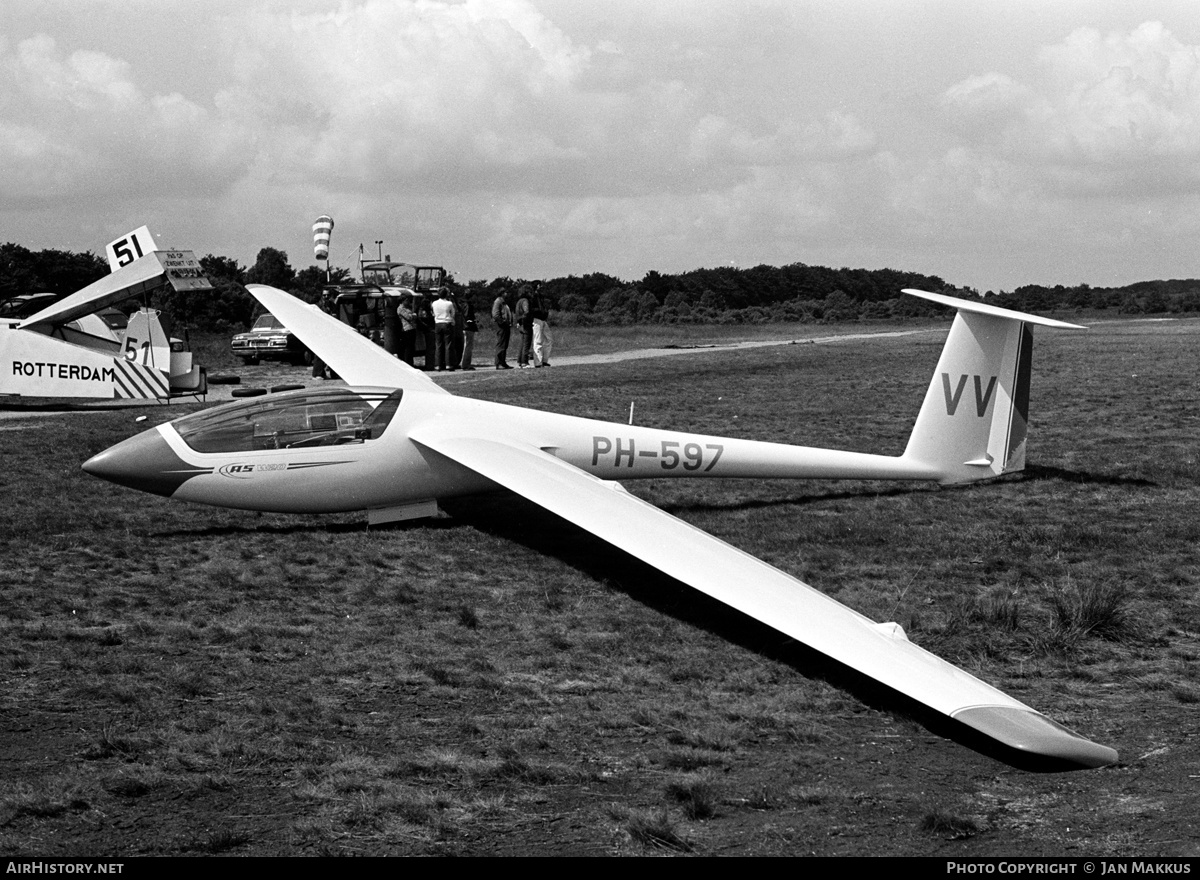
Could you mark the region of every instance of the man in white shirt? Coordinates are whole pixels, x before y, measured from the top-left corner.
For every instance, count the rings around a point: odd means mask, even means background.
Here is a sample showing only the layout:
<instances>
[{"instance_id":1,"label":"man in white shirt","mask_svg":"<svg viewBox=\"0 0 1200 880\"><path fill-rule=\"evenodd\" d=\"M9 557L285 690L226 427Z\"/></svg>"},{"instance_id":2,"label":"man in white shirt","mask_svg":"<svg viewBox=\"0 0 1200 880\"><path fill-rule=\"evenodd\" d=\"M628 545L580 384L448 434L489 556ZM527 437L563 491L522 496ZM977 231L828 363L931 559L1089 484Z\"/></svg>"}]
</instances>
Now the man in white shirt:
<instances>
[{"instance_id":1,"label":"man in white shirt","mask_svg":"<svg viewBox=\"0 0 1200 880\"><path fill-rule=\"evenodd\" d=\"M453 343L455 322L455 307L449 296L449 290L444 287L439 290L438 297L432 304L436 345L437 371L443 371L449 362L449 368L452 372L456 368L451 361L450 354Z\"/></svg>"}]
</instances>

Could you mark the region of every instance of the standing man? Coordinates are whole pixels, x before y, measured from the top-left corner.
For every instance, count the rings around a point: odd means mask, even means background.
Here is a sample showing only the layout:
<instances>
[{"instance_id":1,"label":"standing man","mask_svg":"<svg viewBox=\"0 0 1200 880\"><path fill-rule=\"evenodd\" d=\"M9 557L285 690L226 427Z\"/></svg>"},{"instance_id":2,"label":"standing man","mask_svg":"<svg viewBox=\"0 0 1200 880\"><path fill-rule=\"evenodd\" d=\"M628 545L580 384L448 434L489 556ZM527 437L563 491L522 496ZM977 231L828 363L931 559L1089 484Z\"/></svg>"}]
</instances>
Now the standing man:
<instances>
[{"instance_id":1,"label":"standing man","mask_svg":"<svg viewBox=\"0 0 1200 880\"><path fill-rule=\"evenodd\" d=\"M462 343L462 352L459 365L461 370L474 370L473 359L474 338L478 328L475 318L474 308L469 295L459 297L459 305L463 318Z\"/></svg>"},{"instance_id":2,"label":"standing man","mask_svg":"<svg viewBox=\"0 0 1200 880\"><path fill-rule=\"evenodd\" d=\"M383 313L383 347L390 355L400 355L402 345L401 338L401 320L398 315L399 297L386 295L381 298Z\"/></svg>"},{"instance_id":3,"label":"standing man","mask_svg":"<svg viewBox=\"0 0 1200 880\"><path fill-rule=\"evenodd\" d=\"M330 290L324 289L318 302L318 307L326 314L337 316L337 308L335 302L335 294ZM332 377L332 373L320 357L313 353L312 368L311 374L313 378L324 380Z\"/></svg>"},{"instance_id":4,"label":"standing man","mask_svg":"<svg viewBox=\"0 0 1200 880\"><path fill-rule=\"evenodd\" d=\"M529 285L525 284L519 288L515 311L515 321L520 337L520 343L518 355L518 368L524 368L528 366L532 341L533 325L532 306Z\"/></svg>"},{"instance_id":5,"label":"standing man","mask_svg":"<svg viewBox=\"0 0 1200 880\"><path fill-rule=\"evenodd\" d=\"M451 369L458 368L461 364L462 357L465 344L465 314L461 299L450 289L446 288L448 297L455 309L454 326L451 349L449 355L449 365Z\"/></svg>"},{"instance_id":6,"label":"standing man","mask_svg":"<svg viewBox=\"0 0 1200 880\"><path fill-rule=\"evenodd\" d=\"M424 351L423 369L428 372L435 367L436 351L431 293L425 292L414 300L414 308L417 318L417 332Z\"/></svg>"},{"instance_id":7,"label":"standing man","mask_svg":"<svg viewBox=\"0 0 1200 880\"><path fill-rule=\"evenodd\" d=\"M549 359L552 347L552 340L548 323L549 313L548 302L536 286L531 297L532 330L533 359L535 367L550 366Z\"/></svg>"},{"instance_id":8,"label":"standing man","mask_svg":"<svg viewBox=\"0 0 1200 880\"><path fill-rule=\"evenodd\" d=\"M450 299L448 289L444 287L438 291L438 298L432 305L436 351L437 372L443 371L450 364L449 368L452 372L455 368L451 358L453 345L456 311L453 303Z\"/></svg>"},{"instance_id":9,"label":"standing man","mask_svg":"<svg viewBox=\"0 0 1200 880\"><path fill-rule=\"evenodd\" d=\"M400 295L397 310L397 316L400 322L400 359L410 366L414 366L414 361L417 327L417 317L413 307L413 297L411 293L405 292Z\"/></svg>"},{"instance_id":10,"label":"standing man","mask_svg":"<svg viewBox=\"0 0 1200 880\"><path fill-rule=\"evenodd\" d=\"M492 316L496 329L495 360L494 360L496 370L511 369L507 362L507 352L510 342L513 317L512 312L507 300L507 291L501 290L494 300L492 307Z\"/></svg>"}]
</instances>

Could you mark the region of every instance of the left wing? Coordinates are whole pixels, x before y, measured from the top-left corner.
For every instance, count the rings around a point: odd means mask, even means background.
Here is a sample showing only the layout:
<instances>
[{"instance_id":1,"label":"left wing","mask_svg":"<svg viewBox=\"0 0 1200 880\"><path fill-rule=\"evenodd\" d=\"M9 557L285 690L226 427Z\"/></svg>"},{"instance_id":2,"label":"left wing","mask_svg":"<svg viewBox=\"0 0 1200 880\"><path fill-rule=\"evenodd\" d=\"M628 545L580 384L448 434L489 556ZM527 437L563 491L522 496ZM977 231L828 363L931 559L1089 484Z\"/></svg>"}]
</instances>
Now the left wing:
<instances>
[{"instance_id":1,"label":"left wing","mask_svg":"<svg viewBox=\"0 0 1200 880\"><path fill-rule=\"evenodd\" d=\"M452 421L442 421L410 429L409 439L519 494L671 576L870 677L1020 752L1050 759L1065 767L1086 768L1103 766L1117 761L1116 751L1087 740L969 674L909 642L898 624L878 624L783 572L627 493L620 485L598 479L532 445L511 439L481 437L469 424Z\"/></svg>"},{"instance_id":2,"label":"left wing","mask_svg":"<svg viewBox=\"0 0 1200 880\"><path fill-rule=\"evenodd\" d=\"M289 294L266 285L249 284L247 290L309 348L350 385L383 386L415 391L447 393L422 371L417 370L366 339L346 324Z\"/></svg>"}]
</instances>

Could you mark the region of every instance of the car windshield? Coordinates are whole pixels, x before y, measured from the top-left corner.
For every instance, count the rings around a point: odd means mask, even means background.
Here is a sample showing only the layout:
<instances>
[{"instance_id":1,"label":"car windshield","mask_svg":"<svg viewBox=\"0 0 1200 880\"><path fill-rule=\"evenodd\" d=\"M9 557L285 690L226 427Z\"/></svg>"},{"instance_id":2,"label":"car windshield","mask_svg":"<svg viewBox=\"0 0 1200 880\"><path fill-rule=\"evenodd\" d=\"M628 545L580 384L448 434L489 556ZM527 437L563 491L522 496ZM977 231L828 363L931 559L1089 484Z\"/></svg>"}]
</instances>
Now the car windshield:
<instances>
[{"instance_id":1,"label":"car windshield","mask_svg":"<svg viewBox=\"0 0 1200 880\"><path fill-rule=\"evenodd\" d=\"M370 391L335 388L272 394L196 413L177 420L172 424L186 444L196 452L213 453L298 448L364 443L379 438L389 424L401 401L402 391Z\"/></svg>"},{"instance_id":2,"label":"car windshield","mask_svg":"<svg viewBox=\"0 0 1200 880\"><path fill-rule=\"evenodd\" d=\"M0 304L0 317L17 318L30 317L48 306L57 300L59 296L53 293L40 293L14 297Z\"/></svg>"},{"instance_id":3,"label":"car windshield","mask_svg":"<svg viewBox=\"0 0 1200 880\"><path fill-rule=\"evenodd\" d=\"M267 330L284 329L283 324L273 314L264 314L257 319L253 326L252 330Z\"/></svg>"}]
</instances>

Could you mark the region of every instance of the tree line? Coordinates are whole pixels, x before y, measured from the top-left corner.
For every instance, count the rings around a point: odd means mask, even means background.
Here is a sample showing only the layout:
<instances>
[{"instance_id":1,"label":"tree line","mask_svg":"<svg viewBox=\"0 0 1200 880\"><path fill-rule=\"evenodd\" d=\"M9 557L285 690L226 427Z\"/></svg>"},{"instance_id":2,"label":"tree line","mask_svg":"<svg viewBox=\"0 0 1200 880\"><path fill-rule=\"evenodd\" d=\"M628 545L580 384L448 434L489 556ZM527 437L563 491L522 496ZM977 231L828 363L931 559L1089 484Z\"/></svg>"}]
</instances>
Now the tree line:
<instances>
[{"instance_id":1,"label":"tree line","mask_svg":"<svg viewBox=\"0 0 1200 880\"><path fill-rule=\"evenodd\" d=\"M947 284L941 277L884 269L839 269L795 263L782 266L700 268L675 275L653 271L632 282L601 273L543 279L539 292L553 310L555 323L581 325L807 322L820 323L887 320L945 313L938 306L899 293L906 286L979 300L979 291ZM294 270L284 250L261 248L254 264L246 268L231 258L209 254L198 260L215 288L206 294L165 292L154 305L192 329L232 332L247 328L260 308L244 287L248 283L266 283L315 303L326 281L324 270L316 266ZM1200 279L1146 281L1115 288L1028 285L983 296L990 303L1027 312L1047 313L1114 312L1122 314L1179 314L1200 312ZM48 249L35 252L15 243L0 244L0 301L19 294L48 291L66 295L108 274L107 261L95 254ZM460 283L449 276L447 282L457 294L470 300L484 323L497 293L517 290L527 279L504 277ZM353 279L348 269L334 269L333 281L343 283Z\"/></svg>"}]
</instances>

